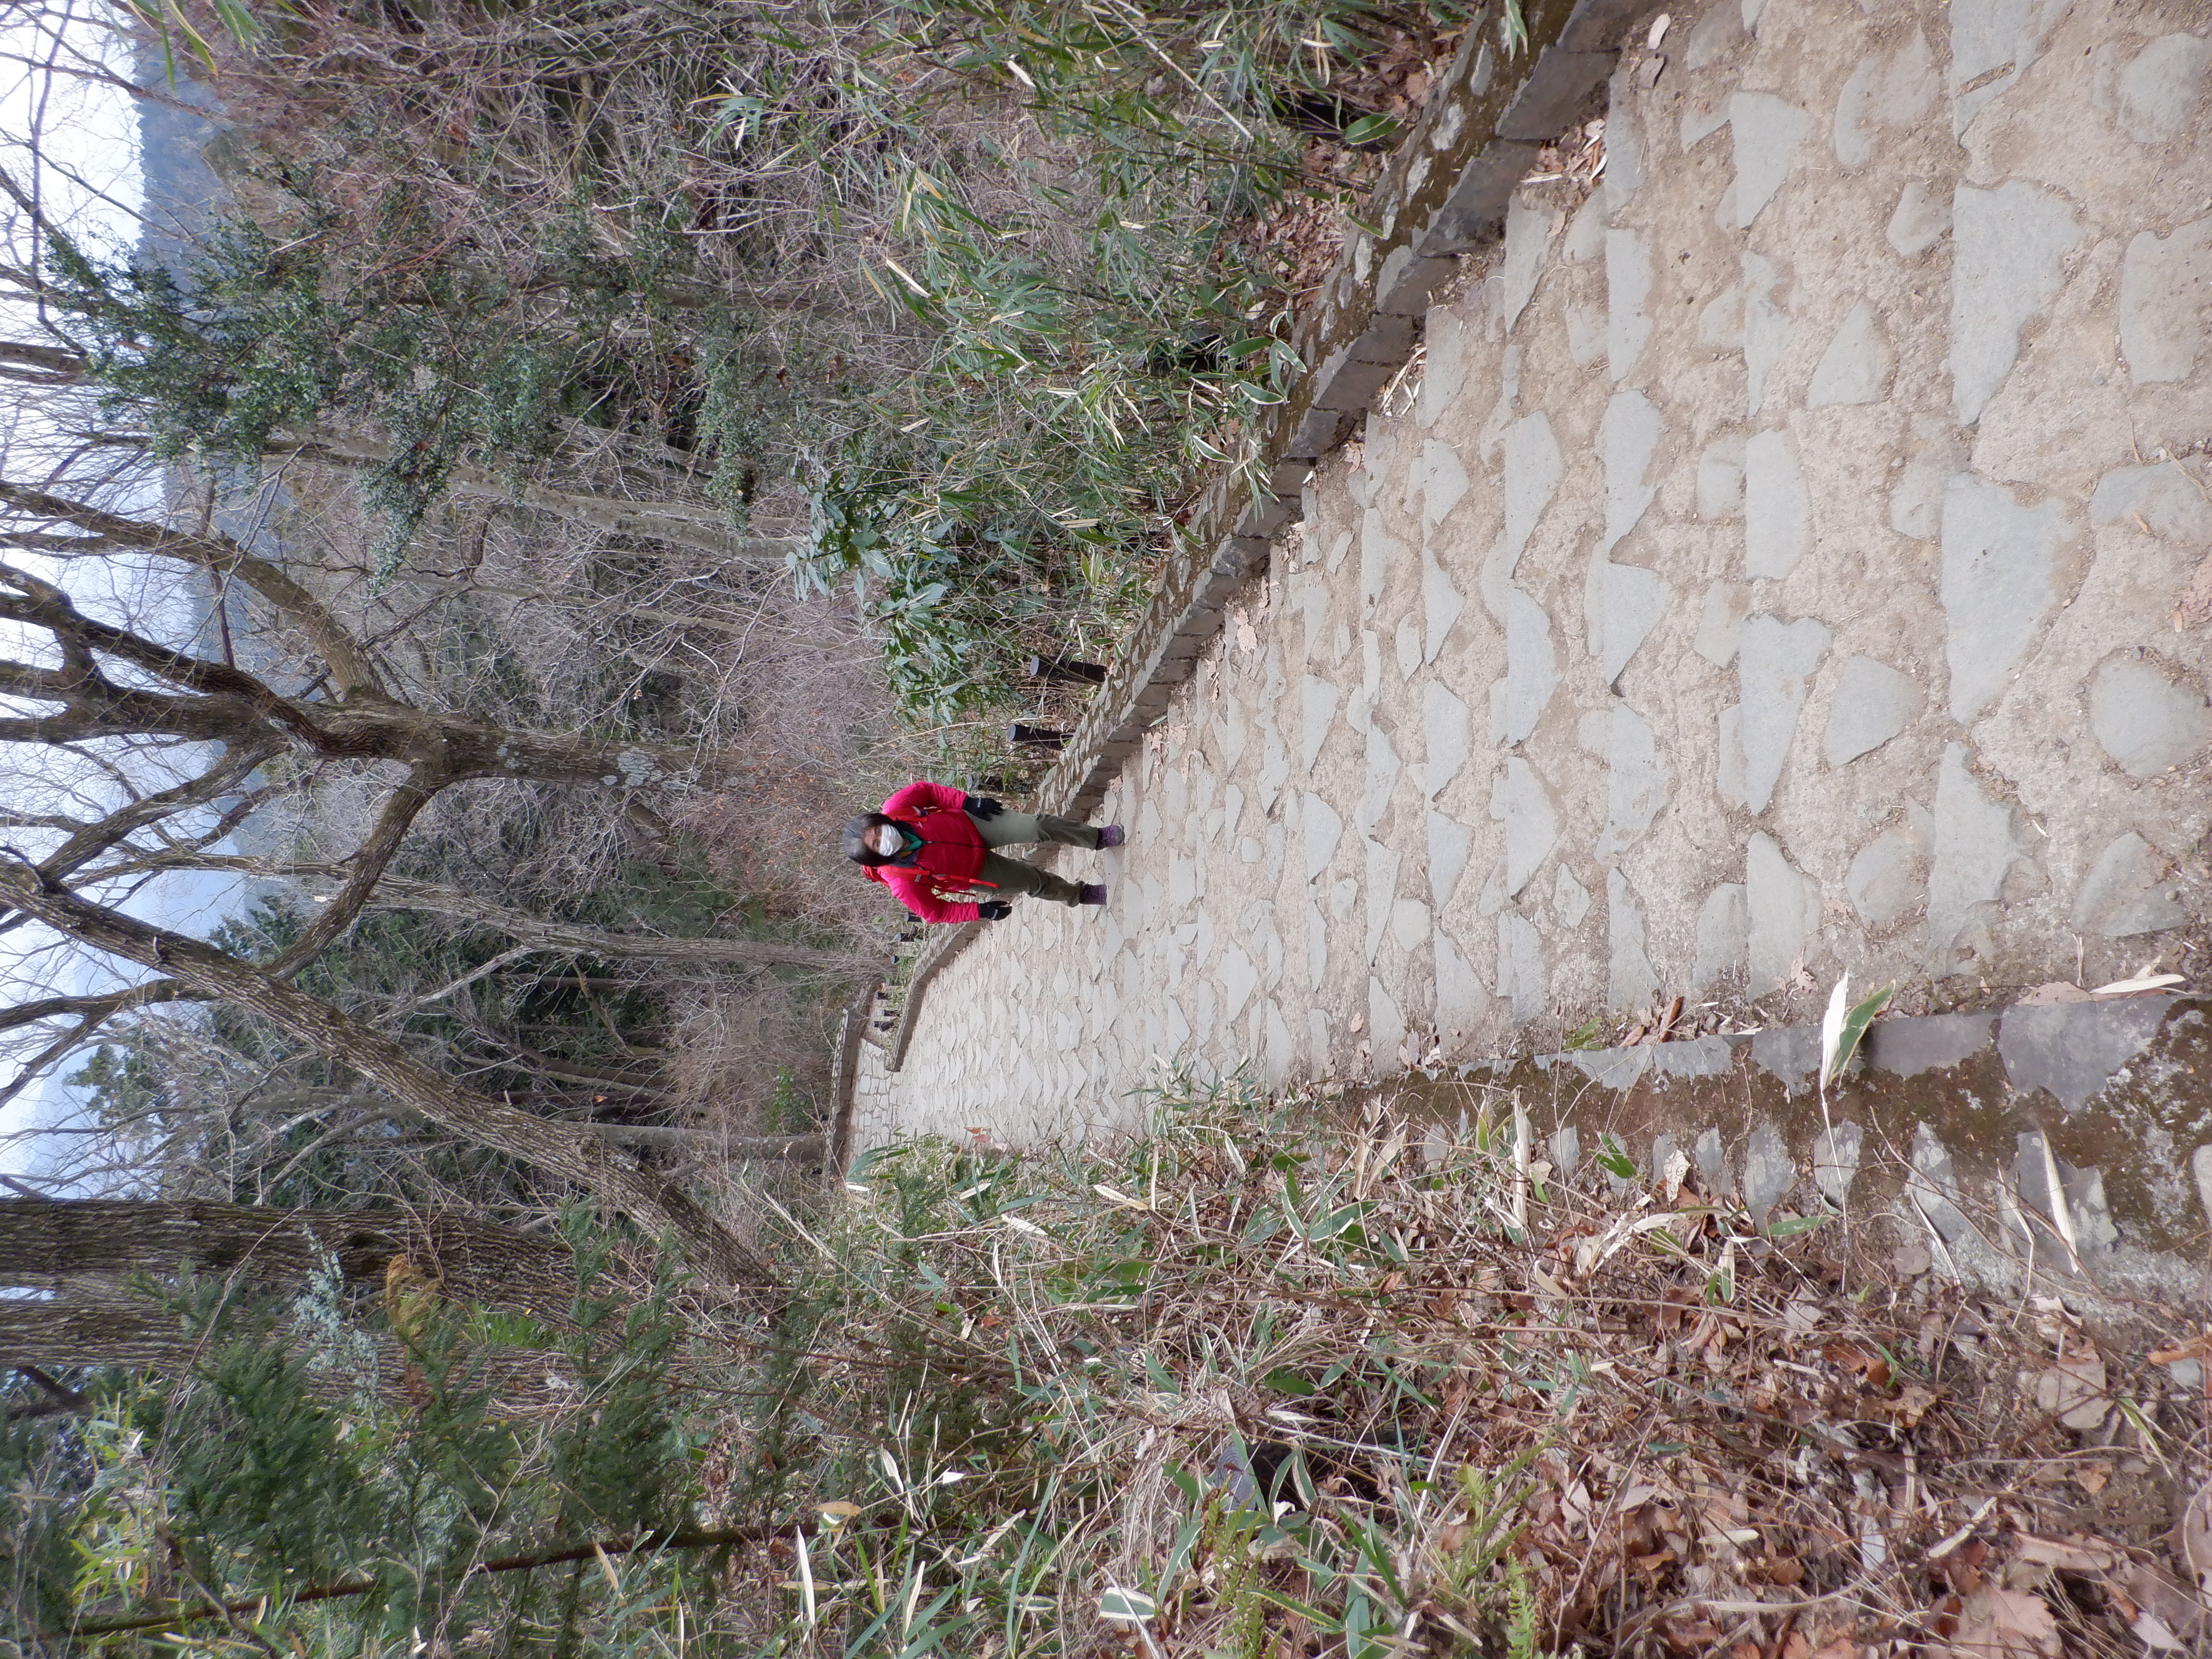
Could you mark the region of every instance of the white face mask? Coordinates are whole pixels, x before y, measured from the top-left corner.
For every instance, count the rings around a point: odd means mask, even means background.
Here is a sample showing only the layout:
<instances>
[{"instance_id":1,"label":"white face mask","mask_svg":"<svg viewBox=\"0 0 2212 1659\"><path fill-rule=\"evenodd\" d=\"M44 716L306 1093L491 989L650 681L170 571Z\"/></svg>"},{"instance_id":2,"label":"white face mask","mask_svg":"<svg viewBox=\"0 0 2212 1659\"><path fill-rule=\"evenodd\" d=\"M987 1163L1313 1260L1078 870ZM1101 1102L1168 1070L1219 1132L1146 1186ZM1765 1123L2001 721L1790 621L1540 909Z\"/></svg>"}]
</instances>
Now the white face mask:
<instances>
[{"instance_id":1,"label":"white face mask","mask_svg":"<svg viewBox=\"0 0 2212 1659\"><path fill-rule=\"evenodd\" d=\"M897 828L892 825L885 824L874 827L870 832L871 844L874 851L886 857L896 855L902 847L902 836Z\"/></svg>"}]
</instances>

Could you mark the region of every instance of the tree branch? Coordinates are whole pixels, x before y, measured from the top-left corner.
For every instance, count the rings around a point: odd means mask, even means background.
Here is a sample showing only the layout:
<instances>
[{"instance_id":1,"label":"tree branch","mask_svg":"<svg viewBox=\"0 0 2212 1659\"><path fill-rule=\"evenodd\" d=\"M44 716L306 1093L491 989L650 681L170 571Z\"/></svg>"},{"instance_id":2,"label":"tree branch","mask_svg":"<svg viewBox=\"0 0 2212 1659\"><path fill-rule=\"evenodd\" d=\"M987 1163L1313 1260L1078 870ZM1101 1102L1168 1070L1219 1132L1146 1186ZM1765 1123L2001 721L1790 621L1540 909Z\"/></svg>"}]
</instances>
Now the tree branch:
<instances>
[{"instance_id":1,"label":"tree branch","mask_svg":"<svg viewBox=\"0 0 2212 1659\"><path fill-rule=\"evenodd\" d=\"M35 519L70 524L114 544L185 562L242 583L274 607L289 624L299 629L330 670L331 682L343 696L389 697L374 664L349 632L324 605L276 565L258 557L221 533L187 534L112 513L0 478L0 502Z\"/></svg>"},{"instance_id":2,"label":"tree branch","mask_svg":"<svg viewBox=\"0 0 2212 1659\"><path fill-rule=\"evenodd\" d=\"M708 1213L678 1187L614 1152L579 1127L549 1121L491 1097L465 1088L425 1064L386 1035L246 962L204 943L46 887L27 865L0 866L0 893L53 928L89 946L167 973L194 990L264 1019L325 1058L355 1071L422 1115L463 1137L581 1187L620 1209L648 1232L673 1231L708 1279L765 1292L775 1282L771 1262Z\"/></svg>"},{"instance_id":3,"label":"tree branch","mask_svg":"<svg viewBox=\"0 0 2212 1659\"><path fill-rule=\"evenodd\" d=\"M425 769L417 769L390 793L373 830L347 861L352 867L347 880L296 941L267 968L272 978L287 979L312 960L349 927L364 908L403 842L407 830L443 785L443 779Z\"/></svg>"}]
</instances>

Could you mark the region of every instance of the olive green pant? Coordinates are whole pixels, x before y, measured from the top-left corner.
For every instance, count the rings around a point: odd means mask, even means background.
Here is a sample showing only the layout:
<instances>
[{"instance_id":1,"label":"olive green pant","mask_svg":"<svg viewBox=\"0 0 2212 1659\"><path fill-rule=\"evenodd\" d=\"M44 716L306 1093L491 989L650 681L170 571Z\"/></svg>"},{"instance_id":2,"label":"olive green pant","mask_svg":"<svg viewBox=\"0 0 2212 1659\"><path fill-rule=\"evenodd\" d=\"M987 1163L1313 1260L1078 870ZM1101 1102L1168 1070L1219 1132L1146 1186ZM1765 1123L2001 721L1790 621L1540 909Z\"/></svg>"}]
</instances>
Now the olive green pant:
<instances>
[{"instance_id":1,"label":"olive green pant","mask_svg":"<svg viewBox=\"0 0 2212 1659\"><path fill-rule=\"evenodd\" d=\"M1063 845L1096 850L1099 833L1095 828L1047 814L1024 814L1006 810L986 821L969 815L988 849L1030 843ZM1066 880L1047 870L987 850L978 876L979 885L988 883L996 891L991 896L1029 896L1070 906L1081 904L1081 885Z\"/></svg>"}]
</instances>

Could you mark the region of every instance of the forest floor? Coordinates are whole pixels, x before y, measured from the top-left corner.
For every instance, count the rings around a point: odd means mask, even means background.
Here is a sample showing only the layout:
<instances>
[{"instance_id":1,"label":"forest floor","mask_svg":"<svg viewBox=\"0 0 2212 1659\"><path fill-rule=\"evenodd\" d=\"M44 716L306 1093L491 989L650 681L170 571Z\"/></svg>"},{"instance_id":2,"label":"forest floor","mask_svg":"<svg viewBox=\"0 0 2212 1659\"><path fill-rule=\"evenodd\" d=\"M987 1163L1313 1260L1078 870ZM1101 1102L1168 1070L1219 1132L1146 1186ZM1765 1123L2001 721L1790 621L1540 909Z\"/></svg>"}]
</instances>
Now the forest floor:
<instances>
[{"instance_id":1,"label":"forest floor","mask_svg":"<svg viewBox=\"0 0 2212 1659\"><path fill-rule=\"evenodd\" d=\"M1025 1619L1059 1620L1057 1651L1172 1657L1557 1652L1818 1659L1909 1653L1986 1659L2201 1651L2212 1624L2197 1577L2212 1568L2212 1426L2198 1328L2167 1306L2094 1298L2039 1275L2013 1296L1962 1288L1879 1214L1778 1209L1757 1224L1732 1194L1704 1191L1686 1156L1648 1183L1586 1165L1582 1181L1551 1168L1523 1117L1443 1123L1404 1114L1384 1095L1275 1097L1184 1087L1158 1097L1152 1131L1115 1144L1004 1150L913 1142L859 1164L829 1248L848 1263L905 1249L908 1352L926 1334L954 1409L911 1407L824 1511L805 1569L817 1619L856 1618L908 1552L966 1574L901 1636L961 1651L1029 1651ZM887 1306L855 1302L840 1316L847 1340L888 1331ZM790 1590L799 1565L781 1544L751 1559ZM1008 1536L1055 1540L1042 1559L1012 1559Z\"/></svg>"}]
</instances>

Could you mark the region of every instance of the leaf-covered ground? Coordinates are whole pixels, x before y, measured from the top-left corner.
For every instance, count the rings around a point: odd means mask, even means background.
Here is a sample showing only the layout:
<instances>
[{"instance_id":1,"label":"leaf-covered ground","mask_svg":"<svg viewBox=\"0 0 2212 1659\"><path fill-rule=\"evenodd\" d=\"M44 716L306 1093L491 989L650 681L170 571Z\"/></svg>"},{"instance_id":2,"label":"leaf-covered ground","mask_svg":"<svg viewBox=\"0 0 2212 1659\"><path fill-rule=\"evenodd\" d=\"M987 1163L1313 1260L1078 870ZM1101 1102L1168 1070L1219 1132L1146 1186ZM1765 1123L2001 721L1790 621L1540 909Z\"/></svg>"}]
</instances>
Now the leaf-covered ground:
<instances>
[{"instance_id":1,"label":"leaf-covered ground","mask_svg":"<svg viewBox=\"0 0 2212 1659\"><path fill-rule=\"evenodd\" d=\"M1129 1145L1012 1157L988 1147L907 1147L854 1172L843 1210L827 1220L807 1443L784 1495L791 1540L733 1568L786 1651L1293 1656L1569 1652L1821 1659L1888 1652L1988 1656L2195 1651L2211 1628L2195 1571L2212 1560L2176 1527L2212 1459L2203 1397L2170 1366L2208 1346L2168 1309L2099 1307L2093 1327L2049 1284L1995 1295L1958 1286L1887 1216L1752 1218L1683 1172L1649 1190L1544 1164L1508 1099L1449 1126L1406 1121L1382 1102L1255 1101L1231 1089L1164 1093L1156 1133Z\"/></svg>"}]
</instances>

